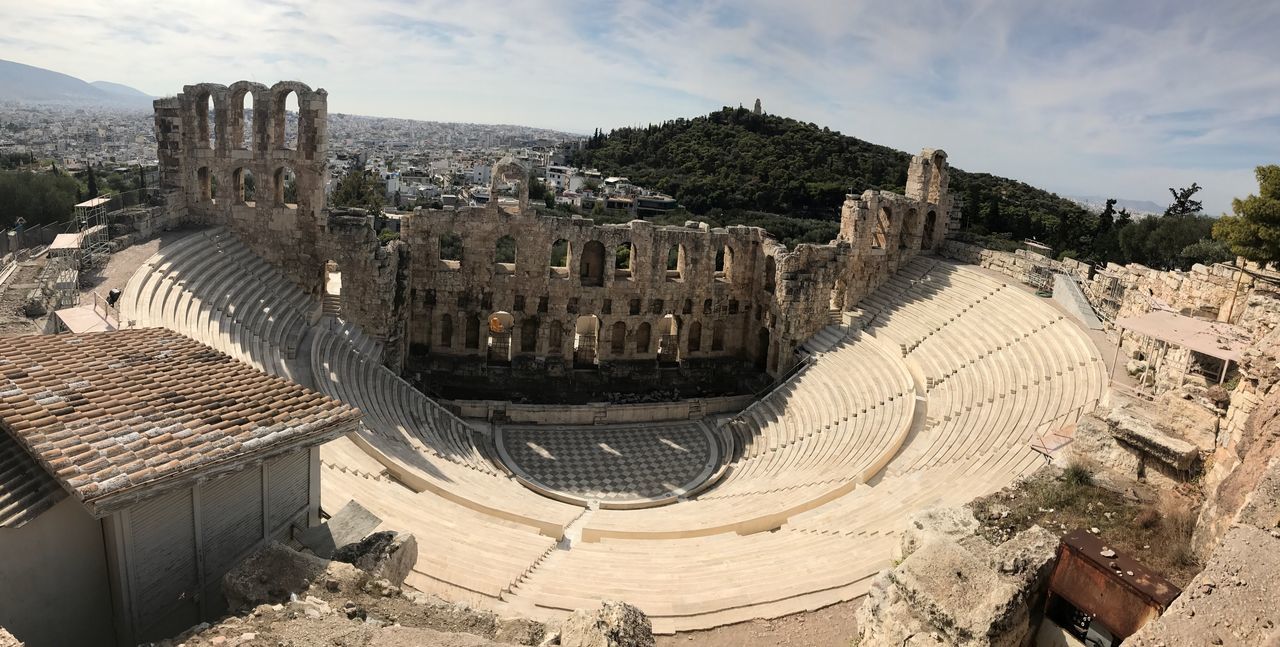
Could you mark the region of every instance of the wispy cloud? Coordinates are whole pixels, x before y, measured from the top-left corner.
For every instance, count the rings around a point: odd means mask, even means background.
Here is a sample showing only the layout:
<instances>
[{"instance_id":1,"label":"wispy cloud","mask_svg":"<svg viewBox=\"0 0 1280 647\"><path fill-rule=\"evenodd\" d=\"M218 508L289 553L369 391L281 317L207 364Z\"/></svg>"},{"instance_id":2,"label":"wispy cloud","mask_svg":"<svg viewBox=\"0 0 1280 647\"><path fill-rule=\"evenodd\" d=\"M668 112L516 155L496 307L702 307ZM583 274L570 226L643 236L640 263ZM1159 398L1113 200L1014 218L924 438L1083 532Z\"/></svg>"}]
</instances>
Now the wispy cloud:
<instances>
[{"instance_id":1,"label":"wispy cloud","mask_svg":"<svg viewBox=\"0 0 1280 647\"><path fill-rule=\"evenodd\" d=\"M83 77L124 82L154 94L172 94L188 82L299 79L329 90L331 111L458 121L513 122L575 130L648 123L762 99L767 109L906 150L940 145L960 167L1008 175L1062 192L1163 199L1166 187L1200 182L1209 209L1225 210L1231 197L1254 190L1252 167L1280 159L1280 41L1280 3L1086 0L1042 6L1011 0L831 3L827 0L596 3L583 0L495 3L377 0L358 3L239 0L156 4L141 0L118 0L111 3L31 2L6 6L7 36L0 38L0 56Z\"/></svg>"}]
</instances>

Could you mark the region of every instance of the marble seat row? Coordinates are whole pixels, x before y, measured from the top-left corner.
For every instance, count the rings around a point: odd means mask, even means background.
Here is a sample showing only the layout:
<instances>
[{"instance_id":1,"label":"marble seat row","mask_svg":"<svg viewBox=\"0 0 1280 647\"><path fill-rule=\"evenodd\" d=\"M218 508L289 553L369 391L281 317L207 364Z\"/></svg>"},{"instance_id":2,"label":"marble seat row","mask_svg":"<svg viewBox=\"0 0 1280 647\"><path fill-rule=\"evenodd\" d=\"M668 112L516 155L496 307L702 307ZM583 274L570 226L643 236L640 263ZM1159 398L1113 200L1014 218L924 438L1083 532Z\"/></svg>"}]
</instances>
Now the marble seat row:
<instances>
[{"instance_id":1,"label":"marble seat row","mask_svg":"<svg viewBox=\"0 0 1280 647\"><path fill-rule=\"evenodd\" d=\"M317 311L315 302L299 287L252 252L227 231L215 228L194 233L163 247L143 264L126 285L120 306L122 323L129 327L159 326L176 330L269 373L296 378L288 360L295 357L302 340Z\"/></svg>"}]
</instances>

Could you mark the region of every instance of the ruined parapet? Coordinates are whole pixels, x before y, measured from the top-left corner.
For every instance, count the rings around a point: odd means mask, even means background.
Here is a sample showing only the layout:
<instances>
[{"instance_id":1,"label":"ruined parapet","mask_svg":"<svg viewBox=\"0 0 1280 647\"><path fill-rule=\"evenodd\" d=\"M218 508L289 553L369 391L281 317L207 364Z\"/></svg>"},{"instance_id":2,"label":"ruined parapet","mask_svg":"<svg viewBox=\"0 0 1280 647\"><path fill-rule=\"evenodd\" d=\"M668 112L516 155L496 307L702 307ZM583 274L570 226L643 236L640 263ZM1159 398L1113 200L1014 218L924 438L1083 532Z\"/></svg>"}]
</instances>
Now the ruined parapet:
<instances>
[{"instance_id":1,"label":"ruined parapet","mask_svg":"<svg viewBox=\"0 0 1280 647\"><path fill-rule=\"evenodd\" d=\"M200 224L228 226L260 256L284 270L290 278L315 294L319 292L323 274L314 253L319 222L318 210L324 206L323 176L327 153L327 93L295 81L283 81L271 86L241 80L228 86L206 83L184 86L182 94L154 101L161 188L170 222L192 221ZM292 93L298 100L297 116L286 112L286 100ZM245 123L246 108L252 108L252 123ZM296 136L290 137L289 121L296 122Z\"/></svg>"},{"instance_id":2,"label":"ruined parapet","mask_svg":"<svg viewBox=\"0 0 1280 647\"><path fill-rule=\"evenodd\" d=\"M408 291L411 284L408 248L402 241L394 240L382 243L363 209L327 211L325 236L319 243L318 253L324 257L323 266L330 262L335 263L342 276L341 307L343 318L361 326L364 332L383 343L383 364L398 372L402 366L407 347L405 332L408 316Z\"/></svg>"}]
</instances>

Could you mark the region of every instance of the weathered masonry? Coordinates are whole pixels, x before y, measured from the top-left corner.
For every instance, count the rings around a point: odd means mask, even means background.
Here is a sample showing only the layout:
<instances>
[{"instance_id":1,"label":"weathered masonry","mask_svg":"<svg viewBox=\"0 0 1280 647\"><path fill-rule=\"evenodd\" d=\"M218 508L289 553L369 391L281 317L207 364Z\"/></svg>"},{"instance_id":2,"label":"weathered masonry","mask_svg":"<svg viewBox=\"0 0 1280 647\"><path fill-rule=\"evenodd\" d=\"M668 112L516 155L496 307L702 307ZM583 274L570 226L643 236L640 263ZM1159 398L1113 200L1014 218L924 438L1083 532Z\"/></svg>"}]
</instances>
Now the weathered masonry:
<instances>
[{"instance_id":1,"label":"weathered masonry","mask_svg":"<svg viewBox=\"0 0 1280 647\"><path fill-rule=\"evenodd\" d=\"M384 362L398 371L410 349L447 361L453 370L478 374L495 365L556 376L570 370L643 365L677 367L734 360L777 376L798 361L794 348L845 312L917 254L935 249L943 240L949 205L946 153L927 149L910 161L906 196L872 190L847 197L838 238L826 245L801 244L788 251L761 229L752 227L656 226L641 220L622 225L598 225L588 219L540 215L528 206L525 169L506 159L492 173L492 200L483 206L415 211L401 218L401 240L382 245L364 215L326 210L323 182L327 155L326 92L288 81L267 87L243 81L230 85L188 85L178 97L155 102L163 183L174 219L227 227L313 295L323 292L329 262L342 273L341 314L384 343ZM295 137L290 134L292 114L285 111L285 97L293 92L299 100ZM242 115L252 106L252 124Z\"/></svg>"}]
</instances>

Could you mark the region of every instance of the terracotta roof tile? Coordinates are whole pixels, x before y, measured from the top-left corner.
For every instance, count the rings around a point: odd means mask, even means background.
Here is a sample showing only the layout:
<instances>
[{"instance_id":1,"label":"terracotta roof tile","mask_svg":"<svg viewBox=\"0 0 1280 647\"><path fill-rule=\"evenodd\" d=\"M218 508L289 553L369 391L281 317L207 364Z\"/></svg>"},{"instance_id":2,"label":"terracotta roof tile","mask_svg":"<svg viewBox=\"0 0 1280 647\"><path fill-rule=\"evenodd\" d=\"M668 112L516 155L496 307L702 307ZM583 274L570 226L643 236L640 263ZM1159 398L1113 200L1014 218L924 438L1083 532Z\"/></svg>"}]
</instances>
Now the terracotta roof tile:
<instances>
[{"instance_id":1,"label":"terracotta roof tile","mask_svg":"<svg viewBox=\"0 0 1280 647\"><path fill-rule=\"evenodd\" d=\"M0 407L0 425L27 457L36 459L52 477L85 502L185 472L197 473L211 463L245 457L278 444L326 439L360 418L355 409L278 377L268 375L174 332L163 329L132 329L98 333L0 338L0 394L6 406ZM5 482L0 469L0 526L5 520ZM0 468L4 466L4 445L0 445Z\"/></svg>"}]
</instances>

